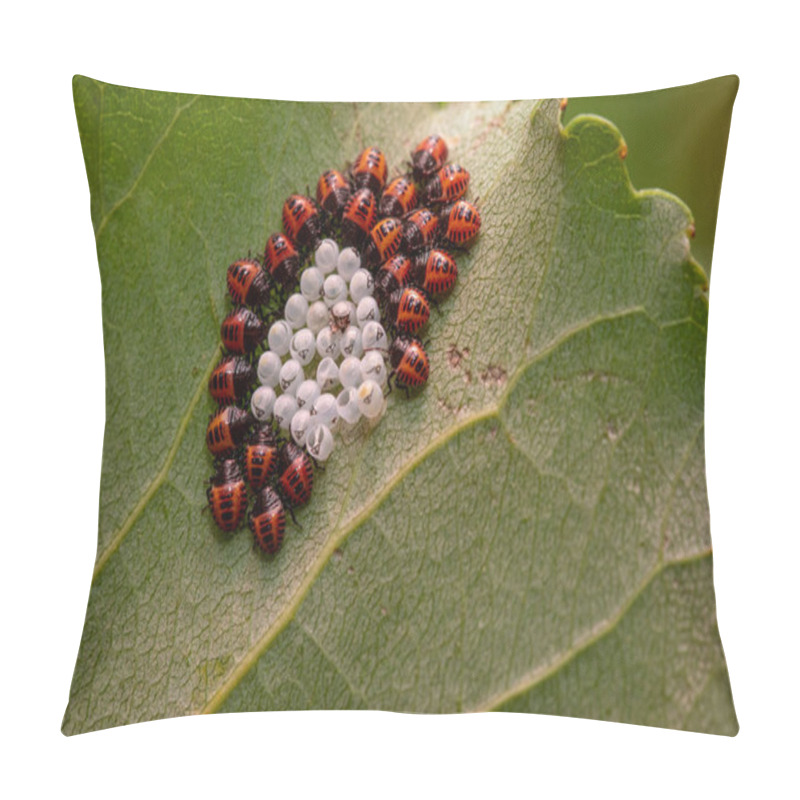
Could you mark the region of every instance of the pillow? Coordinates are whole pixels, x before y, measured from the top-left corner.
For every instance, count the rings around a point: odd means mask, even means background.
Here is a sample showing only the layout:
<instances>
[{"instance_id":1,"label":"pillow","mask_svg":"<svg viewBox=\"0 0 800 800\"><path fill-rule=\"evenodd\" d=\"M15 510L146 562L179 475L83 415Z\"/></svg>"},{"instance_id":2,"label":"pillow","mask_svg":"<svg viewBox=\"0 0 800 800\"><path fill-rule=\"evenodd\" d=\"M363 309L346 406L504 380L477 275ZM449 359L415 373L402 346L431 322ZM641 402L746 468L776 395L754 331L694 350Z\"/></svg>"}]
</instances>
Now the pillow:
<instances>
[{"instance_id":1,"label":"pillow","mask_svg":"<svg viewBox=\"0 0 800 800\"><path fill-rule=\"evenodd\" d=\"M97 562L63 732L72 734L154 719L209 712L347 708L439 713L488 710L539 712L733 735L738 729L716 618L703 447L703 399L710 257L728 128L738 80L730 77L651 94L566 101L430 104L298 103L183 95L126 88L76 76L74 93L102 281L107 394ZM405 175L436 218L411 217L403 205L369 218L368 198L346 206L354 225L340 225L342 209L315 207L317 181L326 170L340 171L347 194L368 186L377 206L384 185ZM341 345L351 326L370 352L376 388L368 390L364 365L347 378ZM361 300L378 288L380 329L367 330ZM313 333L307 361L296 338L305 326ZM316 379L304 406L298 410L298 384ZM396 230L374 225L383 215L399 219ZM329 387L320 361L334 355ZM297 252L297 262L284 262L286 239ZM627 164L643 184L665 188L634 189ZM396 245L409 264L389 266ZM248 323L253 336L245 346L235 340ZM245 488L262 471L267 488Z\"/></svg>"}]
</instances>

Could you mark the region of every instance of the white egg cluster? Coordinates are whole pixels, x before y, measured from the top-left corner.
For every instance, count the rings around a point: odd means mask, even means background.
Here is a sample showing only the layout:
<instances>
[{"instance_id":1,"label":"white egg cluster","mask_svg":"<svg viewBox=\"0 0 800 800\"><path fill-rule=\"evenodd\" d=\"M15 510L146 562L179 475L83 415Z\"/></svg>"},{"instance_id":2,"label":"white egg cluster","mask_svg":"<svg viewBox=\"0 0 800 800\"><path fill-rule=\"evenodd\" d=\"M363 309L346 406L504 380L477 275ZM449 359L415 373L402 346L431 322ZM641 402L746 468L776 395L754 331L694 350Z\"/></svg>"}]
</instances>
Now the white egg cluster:
<instances>
[{"instance_id":1,"label":"white egg cluster","mask_svg":"<svg viewBox=\"0 0 800 800\"><path fill-rule=\"evenodd\" d=\"M260 384L251 397L251 411L260 423L271 418L318 462L327 461L334 447L334 434L341 426L354 426L363 417L376 421L385 409L384 389L388 380L387 364L389 343L386 332L380 322L380 309L373 295L374 283L370 272L362 268L360 255L352 246L341 250L334 240L324 238L316 248L313 266L307 267L300 276L300 291L291 295L285 303L283 318L274 322L268 332L268 348L258 360L257 374Z\"/></svg>"}]
</instances>

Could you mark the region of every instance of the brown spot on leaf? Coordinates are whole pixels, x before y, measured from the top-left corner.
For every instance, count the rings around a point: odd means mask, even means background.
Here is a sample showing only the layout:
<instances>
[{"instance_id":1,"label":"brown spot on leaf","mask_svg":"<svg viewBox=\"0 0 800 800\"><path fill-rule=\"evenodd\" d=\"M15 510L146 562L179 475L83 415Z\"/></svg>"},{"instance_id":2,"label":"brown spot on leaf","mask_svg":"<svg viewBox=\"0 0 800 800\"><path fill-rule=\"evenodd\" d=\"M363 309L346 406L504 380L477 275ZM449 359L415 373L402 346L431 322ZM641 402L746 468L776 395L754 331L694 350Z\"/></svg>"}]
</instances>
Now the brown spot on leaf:
<instances>
[{"instance_id":1,"label":"brown spot on leaf","mask_svg":"<svg viewBox=\"0 0 800 800\"><path fill-rule=\"evenodd\" d=\"M468 357L469 353L468 349L460 350L458 348L455 344L451 344L446 352L446 355L449 365L454 369L458 368L464 358Z\"/></svg>"},{"instance_id":2,"label":"brown spot on leaf","mask_svg":"<svg viewBox=\"0 0 800 800\"><path fill-rule=\"evenodd\" d=\"M499 365L494 364L490 364L484 371L480 373L480 379L484 385L502 387L507 381L507 371Z\"/></svg>"},{"instance_id":3,"label":"brown spot on leaf","mask_svg":"<svg viewBox=\"0 0 800 800\"><path fill-rule=\"evenodd\" d=\"M457 414L461 410L461 406L455 407L449 404L445 398L439 397L437 400L437 404L441 410L449 414Z\"/></svg>"}]
</instances>

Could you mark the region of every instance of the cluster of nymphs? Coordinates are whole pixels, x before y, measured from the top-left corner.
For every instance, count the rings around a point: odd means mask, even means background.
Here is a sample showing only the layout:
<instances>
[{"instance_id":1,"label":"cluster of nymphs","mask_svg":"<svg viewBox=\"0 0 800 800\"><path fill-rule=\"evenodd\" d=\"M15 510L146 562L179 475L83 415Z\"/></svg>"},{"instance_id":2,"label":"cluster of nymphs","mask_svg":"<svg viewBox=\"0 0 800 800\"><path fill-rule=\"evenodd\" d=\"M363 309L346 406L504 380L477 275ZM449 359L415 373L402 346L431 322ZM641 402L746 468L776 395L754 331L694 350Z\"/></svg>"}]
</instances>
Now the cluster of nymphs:
<instances>
[{"instance_id":1,"label":"cluster of nymphs","mask_svg":"<svg viewBox=\"0 0 800 800\"><path fill-rule=\"evenodd\" d=\"M434 135L423 140L411 154L410 172L388 181L386 156L375 146L362 151L346 173L331 169L319 177L315 201L302 195L291 195L282 208L283 231L268 238L263 259L244 258L228 266L227 285L235 309L222 322L221 337L226 353L211 375L208 388L219 409L207 427L206 443L217 465L208 490L209 506L216 524L227 533L240 527L247 510L247 486L256 497L248 521L257 545L267 553L275 553L283 542L286 512L310 501L315 467L330 458L337 428L356 425L362 417L376 422L385 410L385 397L395 385L406 393L423 388L429 377L429 361L423 342L416 336L428 322L431 305L450 292L457 279L457 265L452 251L468 246L480 230L481 218L474 204L464 199L471 176L462 166L447 162L449 148L441 137Z\"/></svg>"}]
</instances>

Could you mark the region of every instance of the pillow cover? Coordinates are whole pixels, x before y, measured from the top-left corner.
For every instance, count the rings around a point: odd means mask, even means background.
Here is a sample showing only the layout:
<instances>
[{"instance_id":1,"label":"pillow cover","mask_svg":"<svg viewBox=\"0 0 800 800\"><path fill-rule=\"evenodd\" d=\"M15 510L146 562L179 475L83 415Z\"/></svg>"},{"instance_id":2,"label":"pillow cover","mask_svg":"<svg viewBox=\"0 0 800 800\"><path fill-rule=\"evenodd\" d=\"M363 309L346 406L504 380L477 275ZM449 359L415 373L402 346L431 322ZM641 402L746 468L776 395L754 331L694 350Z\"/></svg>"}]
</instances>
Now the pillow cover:
<instances>
[{"instance_id":1,"label":"pillow cover","mask_svg":"<svg viewBox=\"0 0 800 800\"><path fill-rule=\"evenodd\" d=\"M178 715L245 710L361 708L438 713L484 710L529 711L729 734L738 730L716 619L703 450L703 401L708 292L707 272L693 256L692 235L709 260L736 77L650 94L580 100L581 110L601 112L611 103L632 134L597 115L573 113L565 100L431 105L299 103L193 96L129 89L76 76L74 92L102 281L107 397L97 562L63 732L69 734ZM260 490L235 488L252 467L243 448L257 425L249 395L259 382L291 396L321 361L321 350L285 385L267 380L260 355L269 348L283 358L288 346L266 330L290 311L283 303L313 264L323 277L346 276L343 213L284 203L291 195L314 196L319 176L332 168L380 200L382 186L404 175L439 219L431 235L402 210L383 215L400 219L398 245L409 260L407 278L388 283L378 310L388 342L375 366L391 373L391 393L380 375L377 415L354 399L357 420L349 425L345 409L315 452L325 469L286 447L271 480L285 523L280 525ZM253 307L254 346L237 358L242 386L219 376L218 367L243 321L224 322L234 309L233 297ZM379 287L394 232L352 231L360 266ZM677 165L647 133L657 115L690 130ZM444 208L464 187L440 170L449 162L470 173L465 195L481 226L468 247L458 238L476 233L475 217ZM453 257L458 275L440 296L427 259L431 247ZM638 168L684 196L632 187L637 138L652 157ZM208 423L219 411L209 386L234 398L243 422ZM265 243L279 231L298 246L294 272ZM425 285L432 297L407 307L390 300L405 285ZM366 342L367 332L352 279L337 300L356 300L348 313ZM423 387L414 384L410 335L426 359ZM340 253L328 264L309 242L332 236ZM339 338L335 312L313 332ZM268 284L265 297L252 303L250 276ZM276 449L296 435L273 422ZM296 327L311 326L313 291ZM230 448L208 453L216 435L231 438ZM443 138L411 157L432 133ZM280 526L283 546L265 547Z\"/></svg>"}]
</instances>

